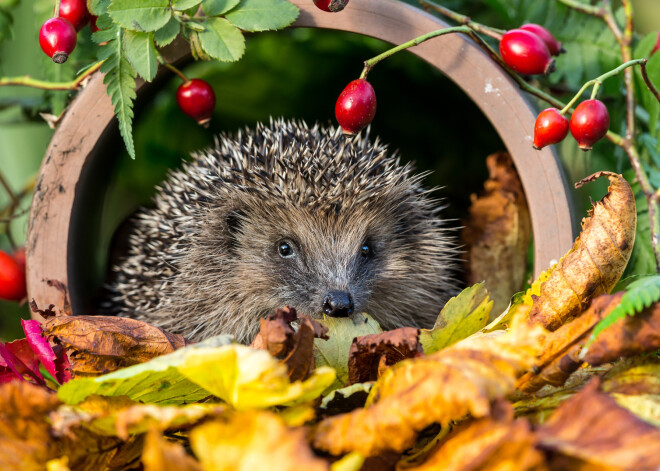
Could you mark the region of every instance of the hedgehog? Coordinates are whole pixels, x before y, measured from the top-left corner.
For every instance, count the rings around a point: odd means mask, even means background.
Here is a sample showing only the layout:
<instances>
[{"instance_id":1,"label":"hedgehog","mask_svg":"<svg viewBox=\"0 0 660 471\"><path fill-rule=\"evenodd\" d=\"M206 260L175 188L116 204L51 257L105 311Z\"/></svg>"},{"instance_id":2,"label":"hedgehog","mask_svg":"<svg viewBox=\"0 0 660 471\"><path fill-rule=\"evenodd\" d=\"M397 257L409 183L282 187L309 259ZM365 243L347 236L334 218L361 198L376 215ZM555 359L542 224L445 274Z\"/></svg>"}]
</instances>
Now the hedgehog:
<instances>
[{"instance_id":1,"label":"hedgehog","mask_svg":"<svg viewBox=\"0 0 660 471\"><path fill-rule=\"evenodd\" d=\"M270 123L216 138L214 147L198 153L180 169L172 171L157 190L153 207L140 209L132 219L126 255L114 266L110 288L120 315L135 318L196 341L222 333L232 334L240 342L250 342L259 329L259 319L286 305L315 318L325 316L344 317L366 311L386 330L403 326L431 327L443 305L457 290L456 271L457 248L452 228L439 214L444 206L421 185L425 174L415 174L411 164L402 165L397 153L392 153L377 139L370 141L369 132L348 139L338 127L309 126L303 122L271 118Z\"/></svg>"}]
</instances>

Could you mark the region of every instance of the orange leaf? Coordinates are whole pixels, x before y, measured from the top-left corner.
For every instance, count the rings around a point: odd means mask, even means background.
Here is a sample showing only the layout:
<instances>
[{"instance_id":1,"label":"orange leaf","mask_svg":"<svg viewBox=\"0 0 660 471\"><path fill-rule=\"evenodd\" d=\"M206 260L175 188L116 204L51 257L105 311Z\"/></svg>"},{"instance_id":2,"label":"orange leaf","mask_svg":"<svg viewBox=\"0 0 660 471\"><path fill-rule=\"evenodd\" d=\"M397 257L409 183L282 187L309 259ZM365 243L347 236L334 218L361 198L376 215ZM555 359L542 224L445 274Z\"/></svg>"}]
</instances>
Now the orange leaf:
<instances>
[{"instance_id":1,"label":"orange leaf","mask_svg":"<svg viewBox=\"0 0 660 471\"><path fill-rule=\"evenodd\" d=\"M629 260L634 243L636 227L636 211L634 195L629 185L621 175L609 172L598 172L576 183L576 187L595 180L602 176L606 176L610 182L608 193L590 209L590 217L582 220L582 232L575 242L573 248L552 268L547 280L540 285L540 294L533 297L533 304L530 318L551 330L555 330L572 318L577 316L588 307L594 297L611 291L620 278Z\"/></svg>"},{"instance_id":2,"label":"orange leaf","mask_svg":"<svg viewBox=\"0 0 660 471\"><path fill-rule=\"evenodd\" d=\"M142 462L144 471L166 471L170 470L185 471L201 471L201 465L191 456L186 453L182 445L179 443L167 440L162 436L161 432L156 429L152 429L147 433L142 454Z\"/></svg>"}]
</instances>

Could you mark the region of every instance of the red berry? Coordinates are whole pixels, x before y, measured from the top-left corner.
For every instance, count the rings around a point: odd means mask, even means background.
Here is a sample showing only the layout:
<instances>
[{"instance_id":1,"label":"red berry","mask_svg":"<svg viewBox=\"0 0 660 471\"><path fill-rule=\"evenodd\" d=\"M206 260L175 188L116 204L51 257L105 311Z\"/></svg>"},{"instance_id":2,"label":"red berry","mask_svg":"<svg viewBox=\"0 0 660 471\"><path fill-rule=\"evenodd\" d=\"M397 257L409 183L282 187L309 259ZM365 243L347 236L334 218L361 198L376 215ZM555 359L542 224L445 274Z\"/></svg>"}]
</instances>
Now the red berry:
<instances>
[{"instance_id":1,"label":"red berry","mask_svg":"<svg viewBox=\"0 0 660 471\"><path fill-rule=\"evenodd\" d=\"M100 30L97 25L97 23L98 17L92 15L90 21L90 29L92 33L96 32Z\"/></svg>"},{"instance_id":2,"label":"red berry","mask_svg":"<svg viewBox=\"0 0 660 471\"><path fill-rule=\"evenodd\" d=\"M354 134L370 124L375 115L377 105L375 91L369 82L365 79L356 79L349 83L341 93L336 103L335 110L336 119L342 128L345 134Z\"/></svg>"},{"instance_id":3,"label":"red berry","mask_svg":"<svg viewBox=\"0 0 660 471\"><path fill-rule=\"evenodd\" d=\"M183 112L196 120L201 125L206 125L210 120L215 106L216 100L214 92L212 88L206 81L199 79L193 79L179 86L176 97L179 106Z\"/></svg>"},{"instance_id":4,"label":"red berry","mask_svg":"<svg viewBox=\"0 0 660 471\"><path fill-rule=\"evenodd\" d=\"M338 12L343 10L347 4L349 0L314 0L314 4L320 9L327 12Z\"/></svg>"},{"instance_id":5,"label":"red berry","mask_svg":"<svg viewBox=\"0 0 660 471\"><path fill-rule=\"evenodd\" d=\"M90 20L90 14L87 8L86 0L61 0L59 13L59 17L66 19L71 22L71 23L77 31L81 30Z\"/></svg>"},{"instance_id":6,"label":"red berry","mask_svg":"<svg viewBox=\"0 0 660 471\"><path fill-rule=\"evenodd\" d=\"M26 271L26 254L25 247L20 247L14 252L13 256L16 261L22 269L24 271Z\"/></svg>"},{"instance_id":7,"label":"red berry","mask_svg":"<svg viewBox=\"0 0 660 471\"><path fill-rule=\"evenodd\" d=\"M559 110L555 108L549 108L544 110L539 114L535 123L534 132L534 138L533 147L539 150L548 145L557 143L563 140L568 133L569 127L569 123L567 118L560 114Z\"/></svg>"},{"instance_id":8,"label":"red berry","mask_svg":"<svg viewBox=\"0 0 660 471\"><path fill-rule=\"evenodd\" d=\"M63 18L51 18L44 23L41 28L39 34L39 42L43 51L57 63L63 63L68 59L68 55L74 50L77 40L76 31L71 22Z\"/></svg>"},{"instance_id":9,"label":"red berry","mask_svg":"<svg viewBox=\"0 0 660 471\"><path fill-rule=\"evenodd\" d=\"M570 119L570 129L571 133L578 143L579 147L583 150L590 150L595 142L604 137L608 130L610 121L608 110L602 102L596 99L592 99L584 101L577 106Z\"/></svg>"},{"instance_id":10,"label":"red berry","mask_svg":"<svg viewBox=\"0 0 660 471\"><path fill-rule=\"evenodd\" d=\"M660 50L660 30L657 34L657 38L656 43L650 54L651 55Z\"/></svg>"},{"instance_id":11,"label":"red berry","mask_svg":"<svg viewBox=\"0 0 660 471\"><path fill-rule=\"evenodd\" d=\"M549 49L541 38L534 34L524 30L516 29L506 32L503 36L500 43L500 51L503 61L516 71L520 73L530 75L551 73L554 69L554 61L551 56Z\"/></svg>"},{"instance_id":12,"label":"red berry","mask_svg":"<svg viewBox=\"0 0 660 471\"><path fill-rule=\"evenodd\" d=\"M0 250L0 299L15 301L21 300L26 297L26 288L25 273L16 260L10 255Z\"/></svg>"},{"instance_id":13,"label":"red berry","mask_svg":"<svg viewBox=\"0 0 660 471\"><path fill-rule=\"evenodd\" d=\"M518 28L532 33L541 38L547 47L551 55L555 56L561 53L565 52L561 44L552 34L552 33L542 26L533 23L525 24Z\"/></svg>"}]
</instances>

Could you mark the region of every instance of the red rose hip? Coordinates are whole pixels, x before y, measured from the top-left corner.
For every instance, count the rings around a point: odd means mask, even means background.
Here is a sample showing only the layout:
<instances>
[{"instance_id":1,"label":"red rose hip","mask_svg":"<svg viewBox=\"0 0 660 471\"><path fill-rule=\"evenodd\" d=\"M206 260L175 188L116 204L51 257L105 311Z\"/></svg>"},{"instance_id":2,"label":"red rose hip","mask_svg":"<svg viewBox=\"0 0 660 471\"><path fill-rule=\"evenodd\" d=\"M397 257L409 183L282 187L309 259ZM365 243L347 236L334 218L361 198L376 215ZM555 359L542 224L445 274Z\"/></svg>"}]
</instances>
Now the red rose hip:
<instances>
[{"instance_id":1,"label":"red rose hip","mask_svg":"<svg viewBox=\"0 0 660 471\"><path fill-rule=\"evenodd\" d=\"M41 28L39 34L39 42L41 47L45 54L52 58L54 62L62 64L67 60L70 53L74 50L77 40L76 31L71 22L63 18L51 18L44 23Z\"/></svg>"},{"instance_id":2,"label":"red rose hip","mask_svg":"<svg viewBox=\"0 0 660 471\"><path fill-rule=\"evenodd\" d=\"M90 14L87 8L86 1L84 0L61 0L59 13L59 17L66 19L71 22L71 23L78 32L90 21Z\"/></svg>"},{"instance_id":3,"label":"red rose hip","mask_svg":"<svg viewBox=\"0 0 660 471\"><path fill-rule=\"evenodd\" d=\"M554 69L554 61L551 56L549 49L541 38L534 34L524 30L518 29L508 31L504 34L500 42L500 53L504 62L517 72L528 75L545 74L552 72Z\"/></svg>"},{"instance_id":4,"label":"red rose hip","mask_svg":"<svg viewBox=\"0 0 660 471\"><path fill-rule=\"evenodd\" d=\"M177 102L182 111L197 121L201 125L207 125L211 118L215 106L216 100L215 94L211 86L205 81L201 79L193 79L179 86L176 96Z\"/></svg>"},{"instance_id":5,"label":"red rose hip","mask_svg":"<svg viewBox=\"0 0 660 471\"><path fill-rule=\"evenodd\" d=\"M539 37L545 44L548 48L549 52L554 56L558 55L561 53L565 52L561 44L552 34L552 33L542 26L533 23L525 24L518 28L532 33Z\"/></svg>"},{"instance_id":6,"label":"red rose hip","mask_svg":"<svg viewBox=\"0 0 660 471\"><path fill-rule=\"evenodd\" d=\"M602 102L596 99L592 99L584 101L577 106L570 119L570 129L571 133L578 143L581 150L590 150L593 144L605 136L608 130L610 121L608 110Z\"/></svg>"},{"instance_id":7,"label":"red rose hip","mask_svg":"<svg viewBox=\"0 0 660 471\"><path fill-rule=\"evenodd\" d=\"M15 258L1 250L0 253L0 299L12 301L18 301L26 297L26 288L25 273Z\"/></svg>"},{"instance_id":8,"label":"red rose hip","mask_svg":"<svg viewBox=\"0 0 660 471\"><path fill-rule=\"evenodd\" d=\"M534 132L534 136L533 147L539 150L548 145L560 142L567 136L569 129L569 121L565 116L561 115L558 109L554 108L548 108L539 113L535 123Z\"/></svg>"},{"instance_id":9,"label":"red rose hip","mask_svg":"<svg viewBox=\"0 0 660 471\"><path fill-rule=\"evenodd\" d=\"M341 93L336 103L335 110L336 118L343 130L345 134L354 134L369 125L375 116L377 103L374 89L366 79L357 79L349 83Z\"/></svg>"},{"instance_id":10,"label":"red rose hip","mask_svg":"<svg viewBox=\"0 0 660 471\"><path fill-rule=\"evenodd\" d=\"M347 4L349 0L314 0L314 4L320 9L327 12L338 12L343 10Z\"/></svg>"}]
</instances>

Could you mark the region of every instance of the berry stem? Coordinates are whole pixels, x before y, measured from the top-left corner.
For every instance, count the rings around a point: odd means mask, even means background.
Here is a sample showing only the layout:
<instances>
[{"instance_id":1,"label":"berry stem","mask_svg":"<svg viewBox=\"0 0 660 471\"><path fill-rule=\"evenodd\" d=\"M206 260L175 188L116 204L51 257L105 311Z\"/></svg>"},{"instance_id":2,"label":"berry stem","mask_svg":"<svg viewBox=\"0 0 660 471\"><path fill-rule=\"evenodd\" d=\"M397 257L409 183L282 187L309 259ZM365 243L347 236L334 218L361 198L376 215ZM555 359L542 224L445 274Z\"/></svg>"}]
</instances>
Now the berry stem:
<instances>
[{"instance_id":1,"label":"berry stem","mask_svg":"<svg viewBox=\"0 0 660 471\"><path fill-rule=\"evenodd\" d=\"M61 0L56 0L54 10L53 17L59 17L60 12L60 8Z\"/></svg>"},{"instance_id":2,"label":"berry stem","mask_svg":"<svg viewBox=\"0 0 660 471\"><path fill-rule=\"evenodd\" d=\"M182 79L184 83L189 83L190 79L181 71L177 68L171 64L170 64L165 61L161 61L162 65L174 73Z\"/></svg>"},{"instance_id":3,"label":"berry stem","mask_svg":"<svg viewBox=\"0 0 660 471\"><path fill-rule=\"evenodd\" d=\"M388 50L383 53L364 62L364 68L359 78L364 79L373 67L380 61L389 57L398 52L415 46L430 39L440 36L453 33L470 33L471 29L467 26L458 26L438 30L422 35Z\"/></svg>"},{"instance_id":4,"label":"berry stem","mask_svg":"<svg viewBox=\"0 0 660 471\"><path fill-rule=\"evenodd\" d=\"M419 0L419 3L424 10L436 12L458 23L469 27L473 30L477 32L493 38L497 40L501 40L503 35L506 31L504 30L493 28L474 21L469 17L453 11L429 0Z\"/></svg>"},{"instance_id":5,"label":"berry stem","mask_svg":"<svg viewBox=\"0 0 660 471\"><path fill-rule=\"evenodd\" d=\"M47 90L76 90L80 88L87 77L91 75L99 69L103 61L100 61L90 67L73 80L66 82L51 82L32 78L28 75L13 77L0 77L0 86L25 86L33 88L37 88Z\"/></svg>"},{"instance_id":6,"label":"berry stem","mask_svg":"<svg viewBox=\"0 0 660 471\"><path fill-rule=\"evenodd\" d=\"M599 7L583 3L579 1L573 0L557 0L558 2L563 4L573 9L582 13L603 18L602 17L605 15L605 7Z\"/></svg>"},{"instance_id":7,"label":"berry stem","mask_svg":"<svg viewBox=\"0 0 660 471\"><path fill-rule=\"evenodd\" d=\"M638 64L646 63L646 59L643 58L639 59L630 60L592 80L587 81L567 104L566 106L561 109L560 113L564 114L570 110L576 102L580 99L582 95L589 87L593 86L594 90L590 98L594 98L599 88L603 81L616 75L623 70Z\"/></svg>"}]
</instances>

